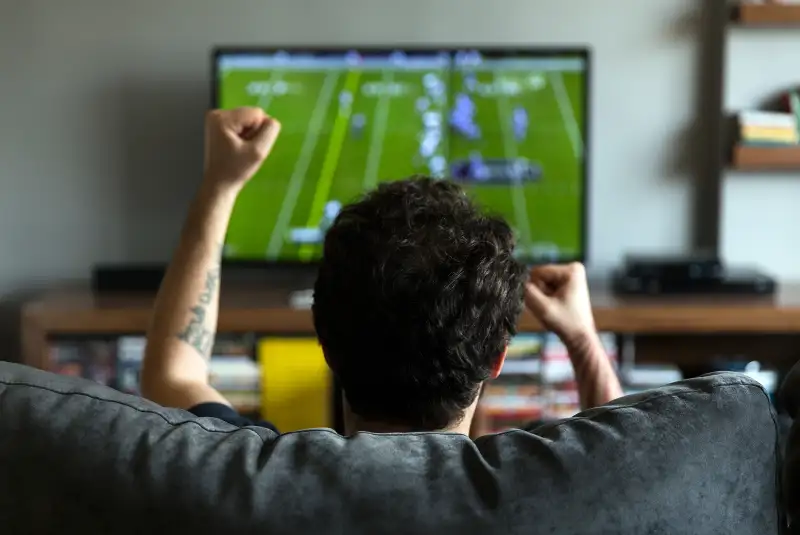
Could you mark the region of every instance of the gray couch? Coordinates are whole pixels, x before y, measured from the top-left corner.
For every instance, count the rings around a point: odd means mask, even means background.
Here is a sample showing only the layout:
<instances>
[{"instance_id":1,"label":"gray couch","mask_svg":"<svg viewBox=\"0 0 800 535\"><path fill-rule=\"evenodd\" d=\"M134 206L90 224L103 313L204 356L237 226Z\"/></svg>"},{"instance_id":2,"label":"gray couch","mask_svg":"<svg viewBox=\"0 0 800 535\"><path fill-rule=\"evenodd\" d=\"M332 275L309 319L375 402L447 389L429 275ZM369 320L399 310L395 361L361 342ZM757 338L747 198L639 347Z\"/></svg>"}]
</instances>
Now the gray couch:
<instances>
[{"instance_id":1,"label":"gray couch","mask_svg":"<svg viewBox=\"0 0 800 535\"><path fill-rule=\"evenodd\" d=\"M182 410L173 410L90 383L5 363L0 364L0 529L4 533L117 533L422 534L568 534L583 533L646 534L774 534L786 523L779 498L779 450L776 420L766 393L758 384L738 374L714 374L627 398L567 420L526 431L510 431L472 441L463 436L439 433L381 435L365 433L347 439L329 430L311 430L278 436L262 428L237 429L218 420L197 418Z\"/></svg>"}]
</instances>

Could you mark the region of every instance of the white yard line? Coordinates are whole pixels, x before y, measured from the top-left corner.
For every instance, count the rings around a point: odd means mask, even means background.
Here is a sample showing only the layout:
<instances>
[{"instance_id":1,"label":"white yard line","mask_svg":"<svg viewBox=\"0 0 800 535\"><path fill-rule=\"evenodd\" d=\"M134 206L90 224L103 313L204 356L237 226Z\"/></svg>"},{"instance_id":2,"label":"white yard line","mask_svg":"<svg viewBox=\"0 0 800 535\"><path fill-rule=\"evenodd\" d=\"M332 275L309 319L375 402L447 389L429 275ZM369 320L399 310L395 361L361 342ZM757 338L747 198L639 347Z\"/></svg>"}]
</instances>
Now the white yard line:
<instances>
[{"instance_id":1,"label":"white yard line","mask_svg":"<svg viewBox=\"0 0 800 535\"><path fill-rule=\"evenodd\" d=\"M261 96L257 102L257 106L261 108L265 111L267 111L273 99L274 95L271 89L273 84L282 80L283 78L283 73L278 70L274 70L271 74L269 81L270 91L266 94Z\"/></svg>"},{"instance_id":2,"label":"white yard line","mask_svg":"<svg viewBox=\"0 0 800 535\"><path fill-rule=\"evenodd\" d=\"M510 186L510 191L516 219L518 224L521 228L517 229L520 233L523 242L529 245L531 240L530 230L530 223L527 211L523 186L519 181ZM508 122L511 116L506 96L497 97L497 112L501 127L505 156L508 159L516 160L518 157L517 147L508 132Z\"/></svg>"},{"instance_id":3,"label":"white yard line","mask_svg":"<svg viewBox=\"0 0 800 535\"><path fill-rule=\"evenodd\" d=\"M562 73L558 72L549 74L550 85L555 95L561 116L565 126L575 156L580 158L584 154L583 141L581 131L575 116L573 108L565 87Z\"/></svg>"},{"instance_id":4,"label":"white yard line","mask_svg":"<svg viewBox=\"0 0 800 535\"><path fill-rule=\"evenodd\" d=\"M371 137L368 157L366 165L363 185L365 190L370 190L376 186L379 178L378 176L388 123L391 100L391 96L387 90L381 97L377 105L374 120L374 126ZM382 83L386 85L390 84L393 80L393 73L390 69L383 72Z\"/></svg>"},{"instance_id":5,"label":"white yard line","mask_svg":"<svg viewBox=\"0 0 800 535\"><path fill-rule=\"evenodd\" d=\"M297 200L305 182L309 166L320 135L324 127L325 116L330 105L339 76L338 72L331 72L327 76L321 89L309 124L309 128L291 177L288 188L269 243L266 255L267 259L277 259L284 242L284 236L287 231L296 206Z\"/></svg>"}]
</instances>

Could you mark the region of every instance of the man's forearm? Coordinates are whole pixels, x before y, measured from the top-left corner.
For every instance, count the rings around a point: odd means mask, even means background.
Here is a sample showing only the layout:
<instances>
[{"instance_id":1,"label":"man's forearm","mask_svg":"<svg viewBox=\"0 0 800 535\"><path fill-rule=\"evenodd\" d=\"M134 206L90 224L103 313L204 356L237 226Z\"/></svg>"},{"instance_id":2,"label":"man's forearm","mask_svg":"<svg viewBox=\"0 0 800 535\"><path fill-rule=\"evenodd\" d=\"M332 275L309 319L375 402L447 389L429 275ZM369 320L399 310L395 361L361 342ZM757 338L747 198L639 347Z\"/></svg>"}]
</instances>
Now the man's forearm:
<instances>
[{"instance_id":1,"label":"man's forearm","mask_svg":"<svg viewBox=\"0 0 800 535\"><path fill-rule=\"evenodd\" d=\"M567 346L575 372L582 410L605 404L623 395L617 375L599 338L596 333L592 333Z\"/></svg>"},{"instance_id":2,"label":"man's forearm","mask_svg":"<svg viewBox=\"0 0 800 535\"><path fill-rule=\"evenodd\" d=\"M207 384L208 374L208 362L215 337L218 312L221 252L229 218L236 199L237 189L218 185L212 180L205 180L192 204L177 248L158 293L148 333L142 376L142 392L144 396L162 405L179 406L193 403L186 399L186 389Z\"/></svg>"}]
</instances>

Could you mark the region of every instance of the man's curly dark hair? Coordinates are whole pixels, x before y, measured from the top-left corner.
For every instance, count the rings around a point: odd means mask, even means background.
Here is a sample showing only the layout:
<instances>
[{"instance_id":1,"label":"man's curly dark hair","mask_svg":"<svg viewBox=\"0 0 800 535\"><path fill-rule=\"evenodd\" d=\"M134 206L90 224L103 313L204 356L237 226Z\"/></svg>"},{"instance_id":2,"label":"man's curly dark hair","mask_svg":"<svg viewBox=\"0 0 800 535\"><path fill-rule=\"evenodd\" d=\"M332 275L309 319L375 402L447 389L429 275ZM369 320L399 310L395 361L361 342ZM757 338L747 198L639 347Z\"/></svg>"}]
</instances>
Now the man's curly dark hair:
<instances>
[{"instance_id":1,"label":"man's curly dark hair","mask_svg":"<svg viewBox=\"0 0 800 535\"><path fill-rule=\"evenodd\" d=\"M513 257L514 241L512 231L504 220L483 214L458 185L449 181L424 178L385 183L341 211L326 236L323 256L314 289L313 315L316 331L330 367L337 377L352 411L363 420L407 426L417 430L438 430L460 422L465 409L474 401L513 333L522 307L524 267Z\"/></svg>"}]
</instances>

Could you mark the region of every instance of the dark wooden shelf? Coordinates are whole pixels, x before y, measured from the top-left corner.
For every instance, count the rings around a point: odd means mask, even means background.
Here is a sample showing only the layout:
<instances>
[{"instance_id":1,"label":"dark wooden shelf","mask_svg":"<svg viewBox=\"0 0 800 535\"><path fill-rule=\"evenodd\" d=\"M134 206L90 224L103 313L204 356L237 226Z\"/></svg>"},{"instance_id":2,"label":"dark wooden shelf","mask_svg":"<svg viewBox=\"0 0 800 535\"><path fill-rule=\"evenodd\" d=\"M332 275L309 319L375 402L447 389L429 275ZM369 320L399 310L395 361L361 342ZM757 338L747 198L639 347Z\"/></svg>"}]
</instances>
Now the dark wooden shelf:
<instances>
[{"instance_id":1,"label":"dark wooden shelf","mask_svg":"<svg viewBox=\"0 0 800 535\"><path fill-rule=\"evenodd\" d=\"M796 171L800 172L800 145L796 146L782 147L765 147L742 145L738 145L733 148L732 167L737 170L746 171Z\"/></svg>"},{"instance_id":2,"label":"dark wooden shelf","mask_svg":"<svg viewBox=\"0 0 800 535\"><path fill-rule=\"evenodd\" d=\"M729 297L623 297L613 294L605 285L592 287L592 301L598 329L604 331L639 333L689 332L696 333L723 332L760 332L773 330L800 333L800 284L783 284L775 298ZM73 288L46 292L27 302L22 309L23 326L50 336L66 335L142 333L148 328L154 295L95 294L88 288ZM280 333L284 335L315 335L311 312L287 307L288 292L242 288L224 288L220 295L219 332L241 332ZM521 314L519 329L528 332L545 330L528 312Z\"/></svg>"},{"instance_id":3,"label":"dark wooden shelf","mask_svg":"<svg viewBox=\"0 0 800 535\"><path fill-rule=\"evenodd\" d=\"M800 4L741 4L735 11L734 16L734 20L742 25L749 26L770 26L768 27L795 26L800 27Z\"/></svg>"},{"instance_id":4,"label":"dark wooden shelf","mask_svg":"<svg viewBox=\"0 0 800 535\"><path fill-rule=\"evenodd\" d=\"M699 296L695 297L619 297L610 292L607 286L592 286L592 303L598 330L635 336L636 362L672 363L694 369L712 362L721 355L747 355L749 359L770 363L779 369L786 370L797 362L797 349L800 345L800 284L783 283L774 297ZM64 336L95 336L144 333L149 324L154 295L95 294L86 286L48 290L23 304L21 319L22 362L45 369L49 367L50 340ZM236 288L229 285L222 288L219 330L226 333L253 332L264 335L286 335L315 336L311 310L295 310L287 307L289 291L245 287ZM523 313L519 322L520 332L540 332L545 330L530 313Z\"/></svg>"}]
</instances>

